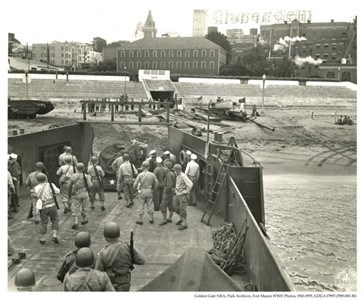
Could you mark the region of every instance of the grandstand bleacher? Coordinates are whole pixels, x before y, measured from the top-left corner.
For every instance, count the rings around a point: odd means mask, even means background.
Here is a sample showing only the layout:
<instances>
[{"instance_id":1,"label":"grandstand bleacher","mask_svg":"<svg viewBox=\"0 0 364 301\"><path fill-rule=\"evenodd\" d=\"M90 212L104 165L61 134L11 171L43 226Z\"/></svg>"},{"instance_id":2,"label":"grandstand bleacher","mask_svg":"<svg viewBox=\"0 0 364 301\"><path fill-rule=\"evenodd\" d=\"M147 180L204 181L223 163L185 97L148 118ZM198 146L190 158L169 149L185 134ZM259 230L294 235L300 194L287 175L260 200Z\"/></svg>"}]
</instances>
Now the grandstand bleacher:
<instances>
[{"instance_id":1,"label":"grandstand bleacher","mask_svg":"<svg viewBox=\"0 0 364 301\"><path fill-rule=\"evenodd\" d=\"M166 89L177 92L177 96L193 103L199 102L206 104L210 99L214 101L219 96L225 99L230 99L234 101L245 97L247 101L247 105L260 104L262 99L262 85L257 83L253 84L245 83L206 83L192 82L180 82L144 80L146 83L145 88L142 81L138 82L115 80L80 79L67 81L63 79L54 80L49 78L45 79L37 79L33 78L28 85L28 91L22 78L9 78L8 81L9 94L12 99L26 99L27 93L29 99L38 100L61 101L65 102L72 101L78 101L82 99L90 99L103 98L118 99L125 91L125 85L129 99L133 98L136 101L148 99L148 91L158 90L161 85ZM336 107L340 106L353 108L356 107L357 97L356 91L342 85L309 85L289 85L266 82L265 91L265 105L274 107L307 106L331 106Z\"/></svg>"}]
</instances>

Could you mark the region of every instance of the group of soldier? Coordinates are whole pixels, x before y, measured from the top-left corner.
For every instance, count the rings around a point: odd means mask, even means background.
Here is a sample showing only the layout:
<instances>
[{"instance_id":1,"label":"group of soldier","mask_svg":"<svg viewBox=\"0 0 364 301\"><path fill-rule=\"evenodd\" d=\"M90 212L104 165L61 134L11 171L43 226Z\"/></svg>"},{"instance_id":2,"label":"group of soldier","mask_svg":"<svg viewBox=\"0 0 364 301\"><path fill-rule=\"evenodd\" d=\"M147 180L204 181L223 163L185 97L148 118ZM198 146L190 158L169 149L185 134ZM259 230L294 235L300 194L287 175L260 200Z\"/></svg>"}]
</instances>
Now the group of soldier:
<instances>
[{"instance_id":1,"label":"group of soldier","mask_svg":"<svg viewBox=\"0 0 364 301\"><path fill-rule=\"evenodd\" d=\"M154 211L162 211L162 220L158 225L163 226L171 223L174 212L180 217L176 223L179 230L187 229L187 205L196 206L200 173L197 156L189 151L185 152L187 157L182 165L176 163L176 158L171 152L167 151L160 155L153 149L138 170L130 161L130 157L127 152L115 159L112 165L116 172L117 178L117 196L120 201L124 196L126 208L132 208L135 197L138 203L136 224L143 225L143 219L145 206L149 219L149 223L154 224ZM40 224L40 245L46 243L48 221L51 220L52 241L58 245L59 241L57 234L59 227L58 204L56 195L60 194L63 206L63 214L71 213L74 220L72 229L78 229L80 216L82 226L88 223L87 211L90 203L91 209L95 209L96 194L99 196L100 210L105 210L105 195L103 189L103 180L105 173L101 166L97 164L98 158L92 155L89 165L86 169L83 163L79 163L70 146L65 146L64 151L59 157L59 167L56 173L59 177L59 189L55 184L50 182L49 176L42 162L36 162L35 171L29 174L25 184L30 188L31 206L28 218L32 216L35 224ZM58 275L58 279L64 283L64 289L69 291L86 290L98 291L109 290L126 291L130 289L131 272L133 264L144 264L144 257L130 244L119 241L120 229L118 223L110 222L105 224L104 237L109 243L100 253L95 265L95 257L93 252L90 248L90 238L88 233L84 231L77 234L75 241L76 250L67 255ZM8 188L18 192L16 172L16 154L10 154L8 168ZM24 284L29 282L18 280L23 278L32 279L32 272L24 268L15 280ZM27 285L17 285L21 287L30 287Z\"/></svg>"},{"instance_id":2,"label":"group of soldier","mask_svg":"<svg viewBox=\"0 0 364 301\"><path fill-rule=\"evenodd\" d=\"M188 151L187 158L185 166L176 163L176 157L168 150L159 156L154 149L149 153L149 157L141 164L141 171L139 174L136 167L130 161L129 154L125 153L121 156L115 159L112 166L116 172L117 178L117 184L116 189L118 194L118 198L121 199L121 193L124 193L126 207L131 208L134 203L135 196L138 201L138 208L137 212L138 216L136 223L143 226L144 209L146 206L146 211L149 217L149 223L154 224L154 211L161 211L162 215L162 221L158 224L162 226L172 222L172 217L175 211L179 215L179 219L176 224L179 225L178 229L183 230L187 228L187 205L196 206L198 190L198 182L200 174L199 166L197 162L197 156ZM169 212L167 219L167 208Z\"/></svg>"}]
</instances>

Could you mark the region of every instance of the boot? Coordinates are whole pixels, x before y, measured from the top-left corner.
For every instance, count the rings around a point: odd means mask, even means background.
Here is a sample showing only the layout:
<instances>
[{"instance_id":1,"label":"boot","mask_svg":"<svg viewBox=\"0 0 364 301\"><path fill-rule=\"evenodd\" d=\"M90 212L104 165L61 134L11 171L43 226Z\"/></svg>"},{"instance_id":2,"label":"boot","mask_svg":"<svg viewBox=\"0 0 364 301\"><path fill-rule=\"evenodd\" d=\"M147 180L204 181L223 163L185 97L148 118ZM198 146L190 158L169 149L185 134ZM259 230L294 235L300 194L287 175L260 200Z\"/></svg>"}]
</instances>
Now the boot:
<instances>
[{"instance_id":1,"label":"boot","mask_svg":"<svg viewBox=\"0 0 364 301\"><path fill-rule=\"evenodd\" d=\"M187 218L182 218L182 222L180 226L179 225L178 230L183 230L187 228L186 219Z\"/></svg>"},{"instance_id":2,"label":"boot","mask_svg":"<svg viewBox=\"0 0 364 301\"><path fill-rule=\"evenodd\" d=\"M136 224L143 225L143 215L141 214L139 214L139 217L137 221L136 220Z\"/></svg>"},{"instance_id":3,"label":"boot","mask_svg":"<svg viewBox=\"0 0 364 301\"><path fill-rule=\"evenodd\" d=\"M41 234L40 240L40 244L44 245L46 241L46 234Z\"/></svg>"},{"instance_id":4,"label":"boot","mask_svg":"<svg viewBox=\"0 0 364 301\"><path fill-rule=\"evenodd\" d=\"M154 223L153 214L149 214L150 218L149 223L152 224Z\"/></svg>"},{"instance_id":5,"label":"boot","mask_svg":"<svg viewBox=\"0 0 364 301\"><path fill-rule=\"evenodd\" d=\"M161 226L162 226L168 223L167 220L167 213L166 212L162 212L163 218L163 220L158 224Z\"/></svg>"},{"instance_id":6,"label":"boot","mask_svg":"<svg viewBox=\"0 0 364 301\"><path fill-rule=\"evenodd\" d=\"M167 222L172 223L172 217L174 212L172 211L170 211L169 214L169 219L168 217Z\"/></svg>"},{"instance_id":7,"label":"boot","mask_svg":"<svg viewBox=\"0 0 364 301\"><path fill-rule=\"evenodd\" d=\"M57 230L53 230L52 241L57 244L59 244L59 241L57 235Z\"/></svg>"}]
</instances>

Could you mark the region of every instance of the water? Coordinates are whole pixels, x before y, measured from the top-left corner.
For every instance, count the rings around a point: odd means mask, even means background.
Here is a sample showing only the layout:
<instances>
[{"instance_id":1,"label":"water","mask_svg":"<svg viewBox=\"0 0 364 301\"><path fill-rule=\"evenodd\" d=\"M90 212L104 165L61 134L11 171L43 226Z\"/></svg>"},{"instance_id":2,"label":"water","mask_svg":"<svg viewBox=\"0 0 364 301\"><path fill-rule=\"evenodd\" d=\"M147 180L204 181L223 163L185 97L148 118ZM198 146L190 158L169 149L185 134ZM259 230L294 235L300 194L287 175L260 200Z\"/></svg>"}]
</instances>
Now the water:
<instances>
[{"instance_id":1,"label":"water","mask_svg":"<svg viewBox=\"0 0 364 301\"><path fill-rule=\"evenodd\" d=\"M284 175L264 175L264 182L266 225L274 250L287 270L297 291L357 291L356 281L357 263L357 215L356 176L317 176L297 174L286 174Z\"/></svg>"}]
</instances>

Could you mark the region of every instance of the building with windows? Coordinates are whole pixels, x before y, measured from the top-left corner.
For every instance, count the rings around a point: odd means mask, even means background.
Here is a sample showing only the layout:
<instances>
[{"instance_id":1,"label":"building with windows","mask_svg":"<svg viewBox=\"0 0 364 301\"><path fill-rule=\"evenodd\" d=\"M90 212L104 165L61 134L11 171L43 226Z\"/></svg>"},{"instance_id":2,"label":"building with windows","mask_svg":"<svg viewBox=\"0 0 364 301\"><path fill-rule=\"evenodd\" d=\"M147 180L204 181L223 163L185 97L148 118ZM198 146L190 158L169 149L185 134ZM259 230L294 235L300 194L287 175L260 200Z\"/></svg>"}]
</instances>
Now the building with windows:
<instances>
[{"instance_id":1,"label":"building with windows","mask_svg":"<svg viewBox=\"0 0 364 301\"><path fill-rule=\"evenodd\" d=\"M218 75L221 66L226 65L226 51L216 44L203 37L159 37L151 39L145 38L120 46L117 50L117 70L120 71L127 69L129 73L136 76L139 69L164 70L170 70L171 75L176 74L213 75Z\"/></svg>"},{"instance_id":2,"label":"building with windows","mask_svg":"<svg viewBox=\"0 0 364 301\"><path fill-rule=\"evenodd\" d=\"M193 13L193 36L196 37L204 37L207 33L207 22L208 14L207 10L194 10Z\"/></svg>"},{"instance_id":3,"label":"building with windows","mask_svg":"<svg viewBox=\"0 0 364 301\"><path fill-rule=\"evenodd\" d=\"M263 40L271 45L272 50L271 55L272 59L285 57L289 58L293 58L298 55L300 57L306 57L310 56L315 59L321 59L323 64L330 63L341 63L341 59L344 58L352 64L356 64L356 43L356 20L354 23L344 22L336 22L333 20L326 22L313 23L309 21L306 23L301 23L297 20L294 20L290 23L286 22L281 24L263 25L260 28L260 35ZM301 37L300 41L296 41L288 42L286 47L273 47L279 44L279 39L286 37L292 38Z\"/></svg>"},{"instance_id":4,"label":"building with windows","mask_svg":"<svg viewBox=\"0 0 364 301\"><path fill-rule=\"evenodd\" d=\"M61 42L55 41L51 43L35 44L32 45L32 50L33 60L44 62L57 66L64 67L67 69L75 70L81 68L81 64L84 63L90 62L91 57L90 52L93 52L93 48L91 44L82 43L74 42ZM92 54L92 57L95 57L95 54Z\"/></svg>"},{"instance_id":5,"label":"building with windows","mask_svg":"<svg viewBox=\"0 0 364 301\"><path fill-rule=\"evenodd\" d=\"M290 23L286 22L282 24L262 25L260 29L261 38L271 46L270 51L269 59L281 59L285 57L289 59L302 58L307 58L311 57L314 61L319 74L324 78L330 78L355 82L357 81L357 31L356 27L357 21L357 17L351 22L334 22L336 21L314 23L310 22L304 23L294 20ZM286 43L279 43L280 38L283 39L286 37ZM299 37L298 41L295 37ZM305 68L304 66L299 68Z\"/></svg>"}]
</instances>

